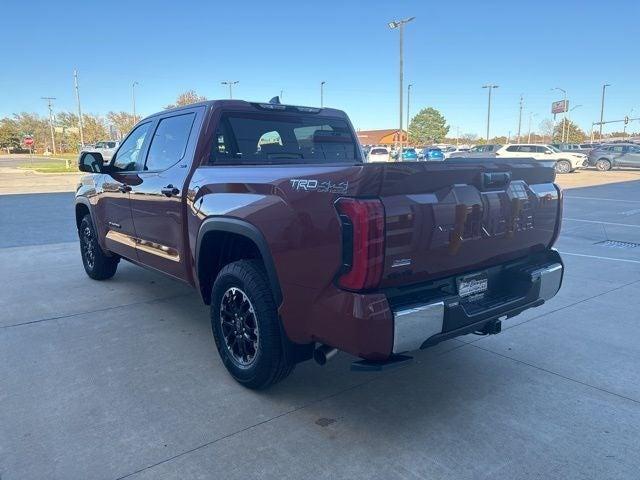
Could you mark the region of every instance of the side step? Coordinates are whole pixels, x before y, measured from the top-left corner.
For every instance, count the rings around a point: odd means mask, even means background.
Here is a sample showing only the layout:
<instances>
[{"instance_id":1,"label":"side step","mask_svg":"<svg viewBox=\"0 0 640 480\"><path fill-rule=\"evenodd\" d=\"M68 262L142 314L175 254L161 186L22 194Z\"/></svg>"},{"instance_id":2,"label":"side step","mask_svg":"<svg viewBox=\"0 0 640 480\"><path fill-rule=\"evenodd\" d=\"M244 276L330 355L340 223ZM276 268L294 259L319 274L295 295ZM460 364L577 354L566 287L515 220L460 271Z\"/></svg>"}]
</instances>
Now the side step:
<instances>
[{"instance_id":1,"label":"side step","mask_svg":"<svg viewBox=\"0 0 640 480\"><path fill-rule=\"evenodd\" d=\"M413 357L406 355L394 355L384 362L375 362L364 360L354 361L351 365L351 371L367 372L388 370L389 369L403 365L413 360Z\"/></svg>"}]
</instances>

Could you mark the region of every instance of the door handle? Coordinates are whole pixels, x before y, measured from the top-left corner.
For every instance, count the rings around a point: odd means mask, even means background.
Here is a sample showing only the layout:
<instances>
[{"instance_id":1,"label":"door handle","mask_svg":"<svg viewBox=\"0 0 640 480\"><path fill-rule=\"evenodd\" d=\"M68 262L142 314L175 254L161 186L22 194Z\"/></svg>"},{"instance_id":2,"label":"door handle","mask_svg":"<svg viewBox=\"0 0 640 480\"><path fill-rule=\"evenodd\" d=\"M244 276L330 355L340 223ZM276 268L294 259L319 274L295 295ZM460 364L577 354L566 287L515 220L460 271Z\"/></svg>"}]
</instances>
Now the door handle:
<instances>
[{"instance_id":1,"label":"door handle","mask_svg":"<svg viewBox=\"0 0 640 480\"><path fill-rule=\"evenodd\" d=\"M174 196L179 194L179 189L175 187L171 184L170 184L165 187L161 189L162 194L163 194L168 197Z\"/></svg>"},{"instance_id":2,"label":"door handle","mask_svg":"<svg viewBox=\"0 0 640 480\"><path fill-rule=\"evenodd\" d=\"M121 184L118 186L118 190L123 193L127 193L131 191L131 186L125 184Z\"/></svg>"}]
</instances>

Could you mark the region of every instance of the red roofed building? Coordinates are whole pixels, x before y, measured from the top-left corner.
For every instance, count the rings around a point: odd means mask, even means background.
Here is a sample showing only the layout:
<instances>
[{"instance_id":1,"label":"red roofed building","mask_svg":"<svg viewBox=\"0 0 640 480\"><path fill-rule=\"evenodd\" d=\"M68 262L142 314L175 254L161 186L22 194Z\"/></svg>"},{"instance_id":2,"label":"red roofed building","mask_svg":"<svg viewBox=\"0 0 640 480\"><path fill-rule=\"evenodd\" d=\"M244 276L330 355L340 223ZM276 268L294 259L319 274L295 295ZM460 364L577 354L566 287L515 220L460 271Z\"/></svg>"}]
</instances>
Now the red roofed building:
<instances>
[{"instance_id":1,"label":"red roofed building","mask_svg":"<svg viewBox=\"0 0 640 480\"><path fill-rule=\"evenodd\" d=\"M362 145L393 145L399 143L399 129L384 129L382 130L362 130L357 132L358 139ZM402 131L403 135L402 140L405 145L407 144L407 131Z\"/></svg>"}]
</instances>

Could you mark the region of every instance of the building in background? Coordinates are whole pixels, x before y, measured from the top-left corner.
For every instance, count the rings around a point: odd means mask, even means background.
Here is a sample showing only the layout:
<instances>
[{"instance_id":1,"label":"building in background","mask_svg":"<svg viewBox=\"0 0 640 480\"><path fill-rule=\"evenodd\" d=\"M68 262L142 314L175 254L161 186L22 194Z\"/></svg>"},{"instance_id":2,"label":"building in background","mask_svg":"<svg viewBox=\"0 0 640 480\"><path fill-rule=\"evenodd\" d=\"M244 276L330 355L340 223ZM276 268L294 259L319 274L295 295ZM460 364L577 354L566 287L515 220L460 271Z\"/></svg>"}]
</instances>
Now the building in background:
<instances>
[{"instance_id":1,"label":"building in background","mask_svg":"<svg viewBox=\"0 0 640 480\"><path fill-rule=\"evenodd\" d=\"M398 144L400 140L399 131L398 129L384 129L380 130L363 130L356 132L361 145L379 145L392 146ZM407 132L403 130L402 133L402 140L403 144L407 145Z\"/></svg>"}]
</instances>

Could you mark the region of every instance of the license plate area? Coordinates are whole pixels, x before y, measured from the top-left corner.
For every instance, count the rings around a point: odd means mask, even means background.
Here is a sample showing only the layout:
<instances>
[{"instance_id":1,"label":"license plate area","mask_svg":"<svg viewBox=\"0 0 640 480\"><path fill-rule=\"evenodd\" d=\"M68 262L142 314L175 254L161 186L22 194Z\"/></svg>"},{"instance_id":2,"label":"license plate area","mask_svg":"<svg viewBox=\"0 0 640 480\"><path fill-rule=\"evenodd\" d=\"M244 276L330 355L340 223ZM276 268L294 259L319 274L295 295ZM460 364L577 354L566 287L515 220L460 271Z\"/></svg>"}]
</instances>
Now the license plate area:
<instances>
[{"instance_id":1,"label":"license plate area","mask_svg":"<svg viewBox=\"0 0 640 480\"><path fill-rule=\"evenodd\" d=\"M470 302L474 302L483 299L488 289L488 276L486 272L481 272L463 276L457 278L457 284L458 294L461 301Z\"/></svg>"}]
</instances>

